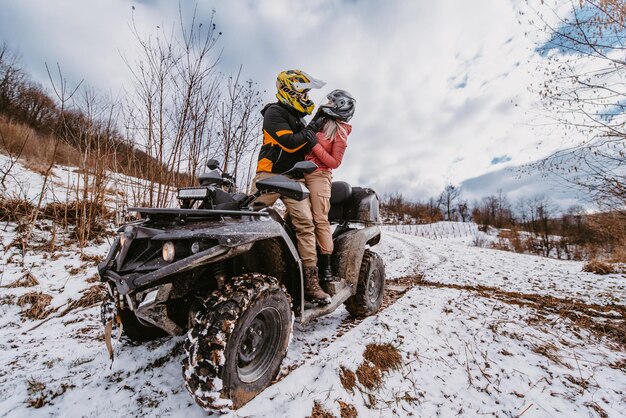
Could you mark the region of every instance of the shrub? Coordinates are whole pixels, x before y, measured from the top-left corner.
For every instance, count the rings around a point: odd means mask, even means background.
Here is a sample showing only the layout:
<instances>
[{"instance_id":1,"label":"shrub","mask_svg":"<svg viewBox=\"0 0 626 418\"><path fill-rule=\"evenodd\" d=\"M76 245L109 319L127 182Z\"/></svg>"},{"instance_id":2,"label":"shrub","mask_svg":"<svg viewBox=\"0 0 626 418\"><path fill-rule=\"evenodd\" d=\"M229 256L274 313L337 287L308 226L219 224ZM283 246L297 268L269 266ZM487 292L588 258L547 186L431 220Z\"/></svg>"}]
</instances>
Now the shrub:
<instances>
[{"instance_id":1,"label":"shrub","mask_svg":"<svg viewBox=\"0 0 626 418\"><path fill-rule=\"evenodd\" d=\"M583 266L583 272L591 272L597 274L603 275L616 273L614 268L611 264L598 260L592 260Z\"/></svg>"}]
</instances>

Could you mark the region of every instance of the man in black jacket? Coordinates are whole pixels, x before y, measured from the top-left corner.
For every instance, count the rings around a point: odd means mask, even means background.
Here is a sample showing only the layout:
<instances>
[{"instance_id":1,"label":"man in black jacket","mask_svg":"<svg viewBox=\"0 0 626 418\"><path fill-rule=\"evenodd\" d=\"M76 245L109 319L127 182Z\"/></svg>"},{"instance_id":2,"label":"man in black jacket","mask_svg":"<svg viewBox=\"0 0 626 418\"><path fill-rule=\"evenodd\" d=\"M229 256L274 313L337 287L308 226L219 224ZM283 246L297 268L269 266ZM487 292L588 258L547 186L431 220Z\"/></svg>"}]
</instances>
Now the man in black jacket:
<instances>
[{"instance_id":1,"label":"man in black jacket","mask_svg":"<svg viewBox=\"0 0 626 418\"><path fill-rule=\"evenodd\" d=\"M315 104L308 98L308 91L312 88L321 88L325 83L299 70L282 71L277 78L277 103L269 104L263 108L263 144L260 151L255 182L284 172L290 169L299 161L303 161L305 155L315 143L315 134L321 127L323 120L317 119L306 126L303 117L312 113ZM316 304L328 304L331 300L330 296L321 289L318 278L316 245L312 215L308 199L303 201L280 197L287 208L291 221L296 231L298 251L304 267L305 281L305 299ZM271 206L280 196L275 193L262 195L257 201Z\"/></svg>"}]
</instances>

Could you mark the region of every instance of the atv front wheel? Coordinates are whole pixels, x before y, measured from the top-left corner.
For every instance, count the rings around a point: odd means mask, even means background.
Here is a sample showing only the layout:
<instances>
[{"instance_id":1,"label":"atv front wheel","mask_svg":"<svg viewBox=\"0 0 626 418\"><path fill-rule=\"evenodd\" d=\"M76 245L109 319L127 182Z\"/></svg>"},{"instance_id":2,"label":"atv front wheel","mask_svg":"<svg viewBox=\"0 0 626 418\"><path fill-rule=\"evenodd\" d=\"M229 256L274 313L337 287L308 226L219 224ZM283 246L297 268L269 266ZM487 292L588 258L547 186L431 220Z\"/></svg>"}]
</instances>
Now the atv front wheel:
<instances>
[{"instance_id":1,"label":"atv front wheel","mask_svg":"<svg viewBox=\"0 0 626 418\"><path fill-rule=\"evenodd\" d=\"M349 298L345 303L346 310L354 317L361 318L369 316L377 312L380 308L383 301L385 285L385 271L384 264L381 257L377 254L369 250L365 250L359 275L356 294Z\"/></svg>"},{"instance_id":2,"label":"atv front wheel","mask_svg":"<svg viewBox=\"0 0 626 418\"><path fill-rule=\"evenodd\" d=\"M247 274L233 279L232 284L214 292L204 303L205 308L199 311L188 334L184 347L187 356L183 361L183 374L186 387L196 402L206 410L223 409L231 404L234 409L241 407L268 386L279 372L280 365L286 353L292 330L291 300L285 288L275 278L259 274Z\"/></svg>"}]
</instances>

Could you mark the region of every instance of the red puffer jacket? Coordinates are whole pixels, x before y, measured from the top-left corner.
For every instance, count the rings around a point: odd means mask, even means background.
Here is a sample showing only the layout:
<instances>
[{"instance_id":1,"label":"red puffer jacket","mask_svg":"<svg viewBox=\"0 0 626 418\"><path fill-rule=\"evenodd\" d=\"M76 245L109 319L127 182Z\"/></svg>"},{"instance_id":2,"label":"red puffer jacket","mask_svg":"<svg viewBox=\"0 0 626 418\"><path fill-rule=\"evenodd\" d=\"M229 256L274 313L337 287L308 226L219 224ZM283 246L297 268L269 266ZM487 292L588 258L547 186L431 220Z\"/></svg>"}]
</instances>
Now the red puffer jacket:
<instances>
[{"instance_id":1,"label":"red puffer jacket","mask_svg":"<svg viewBox=\"0 0 626 418\"><path fill-rule=\"evenodd\" d=\"M318 142L305 157L306 160L315 162L319 168L315 171L323 170L330 171L340 166L345 151L347 147L347 138L353 127L349 124L339 120L336 132L332 138L328 138L323 131L316 134Z\"/></svg>"}]
</instances>

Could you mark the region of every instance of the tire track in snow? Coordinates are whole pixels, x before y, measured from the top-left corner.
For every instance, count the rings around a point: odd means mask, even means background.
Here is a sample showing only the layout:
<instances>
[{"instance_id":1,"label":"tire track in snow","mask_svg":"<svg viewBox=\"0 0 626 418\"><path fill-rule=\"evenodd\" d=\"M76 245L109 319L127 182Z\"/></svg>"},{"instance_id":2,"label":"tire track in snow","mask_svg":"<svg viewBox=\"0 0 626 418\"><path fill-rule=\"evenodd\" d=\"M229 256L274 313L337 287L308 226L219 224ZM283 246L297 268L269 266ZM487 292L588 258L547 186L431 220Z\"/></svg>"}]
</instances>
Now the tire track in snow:
<instances>
[{"instance_id":1,"label":"tire track in snow","mask_svg":"<svg viewBox=\"0 0 626 418\"><path fill-rule=\"evenodd\" d=\"M385 262L387 285L386 299L380 311L375 316L393 304L416 284L411 280L407 280L407 277L420 275L425 260L429 260L428 268L434 268L448 259L438 256L426 257L416 243L404 238L402 234L383 231L383 235L380 243L370 249L382 256ZM277 379L281 380L293 371L318 355L320 351L331 345L345 334L358 327L364 319L353 319L342 306L329 315L319 318L307 324L294 323L293 339L286 358L281 367L281 371Z\"/></svg>"},{"instance_id":2,"label":"tire track in snow","mask_svg":"<svg viewBox=\"0 0 626 418\"><path fill-rule=\"evenodd\" d=\"M439 256L426 254L413 242L405 238L403 234L387 231L383 231L383 235L380 243L371 250L382 256L385 261L385 265L387 280L392 280L421 273L426 265L434 265L430 269L444 261Z\"/></svg>"}]
</instances>

